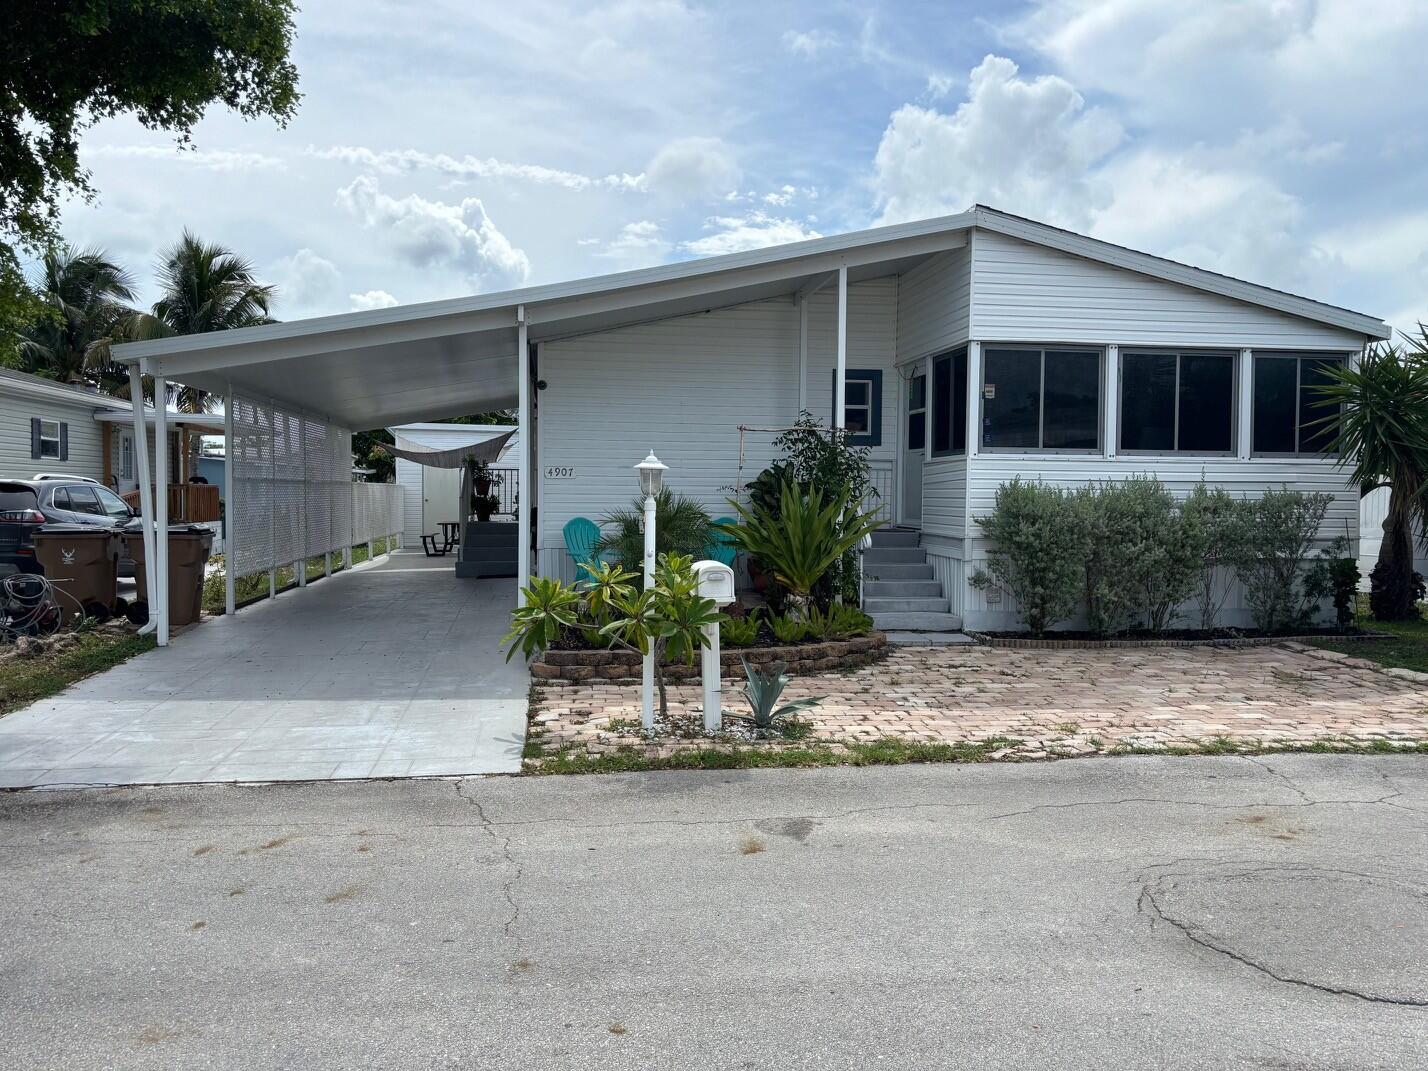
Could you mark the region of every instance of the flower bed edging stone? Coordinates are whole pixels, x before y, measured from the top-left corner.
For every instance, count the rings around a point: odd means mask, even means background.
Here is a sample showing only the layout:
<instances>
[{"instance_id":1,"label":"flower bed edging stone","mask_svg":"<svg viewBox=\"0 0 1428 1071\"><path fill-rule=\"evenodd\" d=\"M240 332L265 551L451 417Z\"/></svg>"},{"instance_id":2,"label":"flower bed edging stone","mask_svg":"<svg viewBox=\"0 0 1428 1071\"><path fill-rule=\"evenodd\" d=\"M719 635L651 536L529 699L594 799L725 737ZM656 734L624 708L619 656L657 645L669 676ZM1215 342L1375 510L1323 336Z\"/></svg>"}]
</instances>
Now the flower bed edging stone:
<instances>
[{"instance_id":1,"label":"flower bed edging stone","mask_svg":"<svg viewBox=\"0 0 1428 1071\"><path fill-rule=\"evenodd\" d=\"M1126 638L1098 640L1081 638L1057 639L1048 636L1043 638L1015 637L969 630L965 633L981 644L992 647L1014 649L1081 649L1199 647L1246 648L1250 647L1303 644L1313 640L1350 641L1367 641L1391 639L1391 633L1367 632L1335 634L1208 638Z\"/></svg>"},{"instance_id":2,"label":"flower bed edging stone","mask_svg":"<svg viewBox=\"0 0 1428 1071\"><path fill-rule=\"evenodd\" d=\"M785 662L789 673L797 675L857 668L885 657L890 648L883 632L873 632L870 636L787 646L721 649L721 665L725 675L737 675L742 672L741 657L755 666L773 661ZM539 680L561 680L577 682L593 680L632 681L640 678L641 660L637 654L616 650L548 650L529 666L532 677ZM699 664L697 659L693 666L680 662L665 664L664 673L668 680L685 680L699 677Z\"/></svg>"}]
</instances>

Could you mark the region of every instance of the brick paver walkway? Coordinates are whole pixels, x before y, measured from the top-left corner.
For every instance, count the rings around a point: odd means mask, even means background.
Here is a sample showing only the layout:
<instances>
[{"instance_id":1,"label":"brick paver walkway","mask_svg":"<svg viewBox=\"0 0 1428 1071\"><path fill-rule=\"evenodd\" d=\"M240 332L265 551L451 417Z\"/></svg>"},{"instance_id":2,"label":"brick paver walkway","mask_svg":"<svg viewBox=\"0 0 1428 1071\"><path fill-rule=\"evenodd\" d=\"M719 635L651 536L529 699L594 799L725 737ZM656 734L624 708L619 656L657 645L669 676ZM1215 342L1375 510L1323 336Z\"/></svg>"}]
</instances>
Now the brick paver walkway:
<instances>
[{"instance_id":1,"label":"brick paver walkway","mask_svg":"<svg viewBox=\"0 0 1428 1071\"><path fill-rule=\"evenodd\" d=\"M813 725L813 740L873 740L884 737L951 742L1012 738L1018 755L1079 754L1128 746L1149 748L1201 744L1219 737L1261 744L1296 744L1327 740L1428 741L1428 675L1380 668L1360 659L1286 643L1282 646L1234 649L1206 647L1068 650L1011 650L985 647L898 648L887 660L855 671L794 679L784 698L824 694L824 703L801 715ZM547 747L571 747L595 753L633 745L658 753L707 745L709 741L668 737L647 741L639 733L639 691L635 684L542 684L532 713ZM699 718L702 698L697 684L670 688L672 720ZM724 681L725 710L747 710L737 681Z\"/></svg>"}]
</instances>

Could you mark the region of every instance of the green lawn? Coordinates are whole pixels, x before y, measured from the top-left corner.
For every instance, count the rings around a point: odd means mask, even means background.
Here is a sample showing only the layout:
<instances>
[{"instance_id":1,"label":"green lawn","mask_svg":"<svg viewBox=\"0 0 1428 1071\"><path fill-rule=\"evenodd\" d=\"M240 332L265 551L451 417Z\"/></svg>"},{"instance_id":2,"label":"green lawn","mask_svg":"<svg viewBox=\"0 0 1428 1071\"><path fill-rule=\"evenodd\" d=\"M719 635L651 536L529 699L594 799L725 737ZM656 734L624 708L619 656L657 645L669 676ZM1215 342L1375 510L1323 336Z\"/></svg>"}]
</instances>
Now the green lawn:
<instances>
[{"instance_id":1,"label":"green lawn","mask_svg":"<svg viewBox=\"0 0 1428 1071\"><path fill-rule=\"evenodd\" d=\"M1381 622L1371 619L1361 619L1359 623L1366 629L1393 634L1394 639L1350 641L1314 640L1312 645L1320 648L1344 653L1351 656L1371 660L1387 667L1409 669L1428 673L1428 619L1412 622Z\"/></svg>"},{"instance_id":2,"label":"green lawn","mask_svg":"<svg viewBox=\"0 0 1428 1071\"><path fill-rule=\"evenodd\" d=\"M75 644L64 651L7 659L0 668L0 716L37 701L55 695L69 685L93 674L107 669L156 646L152 635L141 637L124 630L104 629L79 633Z\"/></svg>"}]
</instances>

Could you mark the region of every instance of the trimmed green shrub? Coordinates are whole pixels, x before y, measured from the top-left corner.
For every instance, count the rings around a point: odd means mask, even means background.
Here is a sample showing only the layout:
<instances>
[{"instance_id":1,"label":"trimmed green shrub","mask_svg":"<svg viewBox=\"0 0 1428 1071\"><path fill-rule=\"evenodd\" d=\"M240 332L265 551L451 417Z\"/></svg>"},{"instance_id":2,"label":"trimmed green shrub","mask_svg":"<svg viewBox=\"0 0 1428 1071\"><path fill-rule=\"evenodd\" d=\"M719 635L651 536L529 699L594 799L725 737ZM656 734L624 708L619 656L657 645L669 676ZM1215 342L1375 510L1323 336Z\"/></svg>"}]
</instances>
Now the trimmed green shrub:
<instances>
[{"instance_id":1,"label":"trimmed green shrub","mask_svg":"<svg viewBox=\"0 0 1428 1071\"><path fill-rule=\"evenodd\" d=\"M769 617L770 627L777 641L784 644L795 644L803 641L810 634L810 622L802 618L787 614Z\"/></svg>"},{"instance_id":2,"label":"trimmed green shrub","mask_svg":"<svg viewBox=\"0 0 1428 1071\"><path fill-rule=\"evenodd\" d=\"M1245 597L1255 627L1268 633L1278 632L1307 623L1318 600L1303 582L1311 550L1332 497L1326 494L1296 492L1287 488L1266 491L1262 498L1244 502L1244 537L1235 549L1234 570L1244 589Z\"/></svg>"},{"instance_id":3,"label":"trimmed green shrub","mask_svg":"<svg viewBox=\"0 0 1428 1071\"><path fill-rule=\"evenodd\" d=\"M1233 565L1239 547L1245 536L1246 507L1243 500L1235 499L1225 488L1209 488L1202 482L1194 487L1180 508L1187 533L1199 546L1197 591L1200 605L1200 627L1207 631L1215 628L1234 581Z\"/></svg>"},{"instance_id":4,"label":"trimmed green shrub","mask_svg":"<svg viewBox=\"0 0 1428 1071\"><path fill-rule=\"evenodd\" d=\"M1037 636L1074 613L1084 588L1085 537L1073 494L1042 484L1014 479L998 488L992 513L975 519L991 545L986 570L978 570L969 580L978 591L999 585L1014 596L1030 631Z\"/></svg>"}]
</instances>

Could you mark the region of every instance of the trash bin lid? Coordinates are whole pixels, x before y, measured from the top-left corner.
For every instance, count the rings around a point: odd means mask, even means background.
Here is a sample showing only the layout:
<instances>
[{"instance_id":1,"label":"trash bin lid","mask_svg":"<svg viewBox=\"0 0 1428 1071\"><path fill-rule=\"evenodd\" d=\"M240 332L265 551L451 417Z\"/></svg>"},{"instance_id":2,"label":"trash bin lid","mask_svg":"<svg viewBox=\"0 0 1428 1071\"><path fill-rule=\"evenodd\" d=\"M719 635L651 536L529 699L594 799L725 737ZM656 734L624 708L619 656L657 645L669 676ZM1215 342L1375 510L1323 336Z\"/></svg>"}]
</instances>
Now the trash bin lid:
<instances>
[{"instance_id":1,"label":"trash bin lid","mask_svg":"<svg viewBox=\"0 0 1428 1071\"><path fill-rule=\"evenodd\" d=\"M88 525L66 522L54 522L44 524L35 530L35 534L47 534L73 536L80 535L90 535L111 537L121 530L116 526L100 525Z\"/></svg>"}]
</instances>

